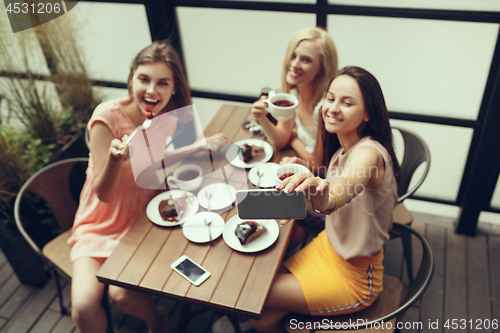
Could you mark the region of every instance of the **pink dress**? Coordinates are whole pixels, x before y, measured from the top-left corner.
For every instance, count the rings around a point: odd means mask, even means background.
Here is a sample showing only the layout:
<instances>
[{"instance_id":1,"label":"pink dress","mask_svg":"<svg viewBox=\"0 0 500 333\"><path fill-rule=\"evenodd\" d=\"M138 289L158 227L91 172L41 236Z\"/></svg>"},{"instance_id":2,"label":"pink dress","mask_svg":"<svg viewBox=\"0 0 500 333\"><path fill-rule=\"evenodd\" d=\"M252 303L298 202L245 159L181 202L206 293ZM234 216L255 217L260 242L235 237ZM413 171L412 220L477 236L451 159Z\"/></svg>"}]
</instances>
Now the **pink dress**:
<instances>
[{"instance_id":1,"label":"pink dress","mask_svg":"<svg viewBox=\"0 0 500 333\"><path fill-rule=\"evenodd\" d=\"M141 188L135 184L130 160L124 161L118 189L109 202L105 203L99 200L93 189L93 182L94 178L92 154L89 154L89 163L86 173L87 177L81 193L79 206L76 214L71 236L67 243L72 247L70 255L72 261L81 257L107 258L139 215L144 211L148 203L153 197L155 190ZM119 103L115 101L108 101L97 106L88 124L89 130L98 122L104 123L110 130L115 138L121 139L125 134L129 134L136 127L128 117ZM178 119L172 115L172 120L164 129L169 136L174 134Z\"/></svg>"}]
</instances>

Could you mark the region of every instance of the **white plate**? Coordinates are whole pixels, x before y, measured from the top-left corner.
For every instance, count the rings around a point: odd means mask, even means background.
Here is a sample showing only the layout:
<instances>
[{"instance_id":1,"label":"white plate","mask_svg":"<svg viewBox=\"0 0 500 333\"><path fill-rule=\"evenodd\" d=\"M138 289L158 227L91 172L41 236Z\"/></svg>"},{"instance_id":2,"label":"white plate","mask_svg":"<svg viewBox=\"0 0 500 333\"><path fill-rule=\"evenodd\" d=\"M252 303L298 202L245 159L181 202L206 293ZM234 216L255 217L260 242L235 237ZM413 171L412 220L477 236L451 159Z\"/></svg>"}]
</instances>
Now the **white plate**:
<instances>
[{"instance_id":1,"label":"white plate","mask_svg":"<svg viewBox=\"0 0 500 333\"><path fill-rule=\"evenodd\" d=\"M210 220L213 222L210 226L210 232L213 241L217 238L223 233L225 224L224 220L219 214L211 212L201 212L188 218L182 229L184 234L187 239L193 242L200 243L204 243L210 241L208 226L205 225L205 220Z\"/></svg>"},{"instance_id":2,"label":"white plate","mask_svg":"<svg viewBox=\"0 0 500 333\"><path fill-rule=\"evenodd\" d=\"M194 215L198 212L199 208L199 204L197 199L195 195L190 192L185 191L181 190L173 190L161 193L156 196L149 202L147 206L146 213L149 219L154 223L161 226L176 226L181 224L185 222L187 218ZM161 216L159 210L159 205L162 200L165 200L173 196L175 199L184 195L192 196L193 201L190 203L188 203L186 210L179 222L173 222L165 221Z\"/></svg>"},{"instance_id":3,"label":"white plate","mask_svg":"<svg viewBox=\"0 0 500 333\"><path fill-rule=\"evenodd\" d=\"M273 244L277 239L279 235L279 228L278 223L274 220L256 220L257 223L261 223L263 225L267 228L267 232L263 234L248 244L242 245L239 240L235 234L235 232L237 225L245 221L250 221L248 220L241 220L237 214L227 221L224 230L223 234L223 238L227 245L233 249L240 252L248 252L246 253L262 251L267 248Z\"/></svg>"},{"instance_id":4,"label":"white plate","mask_svg":"<svg viewBox=\"0 0 500 333\"><path fill-rule=\"evenodd\" d=\"M275 187L279 183L276 178L275 174L280 165L276 163L261 163L256 165L250 170L248 174L248 178L251 183L257 187L264 188L268 188ZM262 170L263 173L259 180L258 171Z\"/></svg>"},{"instance_id":5,"label":"white plate","mask_svg":"<svg viewBox=\"0 0 500 333\"><path fill-rule=\"evenodd\" d=\"M267 142L260 139L246 139L237 142L229 147L226 153L226 158L230 164L236 167L249 169L250 168L257 164L268 162L272 158L273 154L273 149L271 145ZM252 145L256 145L263 148L265 153L264 157L255 162L245 163L239 156L237 149L243 147L245 143Z\"/></svg>"},{"instance_id":6,"label":"white plate","mask_svg":"<svg viewBox=\"0 0 500 333\"><path fill-rule=\"evenodd\" d=\"M236 192L235 188L231 185L223 183L214 183L209 185L208 185L201 189L198 194L198 198L199 204L207 210L210 202L210 210L220 210L228 207L235 201L236 197ZM210 192L212 195L209 203L209 200L206 196L206 192Z\"/></svg>"}]
</instances>

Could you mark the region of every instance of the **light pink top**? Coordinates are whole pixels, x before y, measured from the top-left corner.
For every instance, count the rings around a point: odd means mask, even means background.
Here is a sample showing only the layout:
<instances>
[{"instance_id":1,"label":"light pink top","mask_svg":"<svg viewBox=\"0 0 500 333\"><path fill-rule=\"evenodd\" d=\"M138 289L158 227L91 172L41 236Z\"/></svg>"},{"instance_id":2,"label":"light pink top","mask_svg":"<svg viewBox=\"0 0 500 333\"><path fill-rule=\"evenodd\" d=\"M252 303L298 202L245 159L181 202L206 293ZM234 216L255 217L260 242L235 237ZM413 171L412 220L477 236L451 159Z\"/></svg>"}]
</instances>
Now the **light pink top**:
<instances>
[{"instance_id":1,"label":"light pink top","mask_svg":"<svg viewBox=\"0 0 500 333\"><path fill-rule=\"evenodd\" d=\"M135 183L130 160L124 161L118 188L110 201L106 203L99 200L93 189L93 182L94 178L92 154L89 154L89 163L86 173L87 177L81 192L79 207L76 214L71 237L68 242L72 248L70 256L72 261L81 257L107 258L119 242L140 213L144 211L156 190L139 188ZM133 131L136 126L130 120L119 103L115 101L108 101L97 106L88 124L89 131L96 122L104 123L110 130L115 138L121 139L124 135ZM165 132L171 135L176 131L177 117L172 116L172 120L164 128Z\"/></svg>"},{"instance_id":2,"label":"light pink top","mask_svg":"<svg viewBox=\"0 0 500 333\"><path fill-rule=\"evenodd\" d=\"M385 165L385 172L383 182L377 188L364 188L349 189L359 194L352 201L325 218L325 228L330 242L338 254L346 260L357 257L369 257L379 253L384 245L389 239L388 233L392 226L393 210L397 202L397 183L394 176L392 161L386 149L379 143L369 137L364 137L347 152L341 147L332 158L328 169L327 178L330 183L339 176L348 164L351 153L360 146L370 146L376 148L383 157ZM375 173L377 169L367 170L365 174L369 177L369 172Z\"/></svg>"}]
</instances>

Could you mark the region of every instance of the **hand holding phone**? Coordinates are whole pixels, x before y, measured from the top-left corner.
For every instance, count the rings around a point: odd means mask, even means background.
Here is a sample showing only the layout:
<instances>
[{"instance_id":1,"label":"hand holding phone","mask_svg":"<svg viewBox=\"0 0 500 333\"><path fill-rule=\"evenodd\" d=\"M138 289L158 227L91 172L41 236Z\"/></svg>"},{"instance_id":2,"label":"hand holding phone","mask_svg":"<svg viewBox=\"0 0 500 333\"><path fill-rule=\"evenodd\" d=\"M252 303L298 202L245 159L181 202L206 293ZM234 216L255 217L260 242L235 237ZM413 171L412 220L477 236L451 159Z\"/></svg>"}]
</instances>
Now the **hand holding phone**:
<instances>
[{"instance_id":1,"label":"hand holding phone","mask_svg":"<svg viewBox=\"0 0 500 333\"><path fill-rule=\"evenodd\" d=\"M302 192L298 193L294 191L288 194L280 190L272 189L252 189L248 190L241 190L236 193L237 200L238 214L241 219L302 219L306 217L306 205L305 194Z\"/></svg>"},{"instance_id":2,"label":"hand holding phone","mask_svg":"<svg viewBox=\"0 0 500 333\"><path fill-rule=\"evenodd\" d=\"M194 285L198 286L207 279L211 275L208 271L201 266L185 255L183 255L172 264L171 263L171 268L185 278Z\"/></svg>"}]
</instances>

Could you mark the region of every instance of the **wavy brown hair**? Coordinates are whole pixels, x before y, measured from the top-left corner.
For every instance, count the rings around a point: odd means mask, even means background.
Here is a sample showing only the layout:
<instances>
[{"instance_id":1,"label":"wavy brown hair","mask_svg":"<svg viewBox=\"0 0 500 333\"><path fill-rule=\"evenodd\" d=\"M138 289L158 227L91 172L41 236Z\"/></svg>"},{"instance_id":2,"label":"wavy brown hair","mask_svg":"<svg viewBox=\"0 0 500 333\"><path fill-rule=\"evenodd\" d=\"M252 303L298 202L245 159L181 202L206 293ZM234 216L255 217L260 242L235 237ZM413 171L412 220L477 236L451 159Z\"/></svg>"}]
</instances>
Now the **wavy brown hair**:
<instances>
[{"instance_id":1,"label":"wavy brown hair","mask_svg":"<svg viewBox=\"0 0 500 333\"><path fill-rule=\"evenodd\" d=\"M389 116L382 90L376 78L369 72L362 68L354 66L349 66L341 69L330 83L336 78L342 75L348 75L356 81L362 94L366 111L369 117L369 121L362 123L358 128L358 134L362 137L369 136L382 145L387 151L391 158L395 177L398 183L401 176L400 167L394 151L392 131L389 121ZM326 131L324 121L321 121L319 126L324 149L323 164L328 164L333 155L340 147L340 145L337 134L333 134Z\"/></svg>"}]
</instances>

